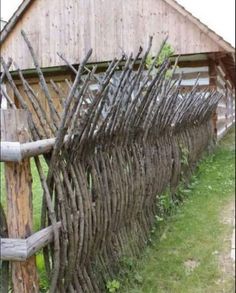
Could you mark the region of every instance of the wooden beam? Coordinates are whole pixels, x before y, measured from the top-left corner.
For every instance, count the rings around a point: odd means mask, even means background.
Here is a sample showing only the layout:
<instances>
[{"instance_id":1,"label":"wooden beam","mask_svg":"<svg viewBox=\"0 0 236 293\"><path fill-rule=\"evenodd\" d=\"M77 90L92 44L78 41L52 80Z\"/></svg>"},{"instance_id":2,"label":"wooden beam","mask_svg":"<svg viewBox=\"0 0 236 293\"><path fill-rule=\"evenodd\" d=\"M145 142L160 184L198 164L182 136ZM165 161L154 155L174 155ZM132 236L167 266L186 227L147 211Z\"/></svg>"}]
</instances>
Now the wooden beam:
<instances>
[{"instance_id":1,"label":"wooden beam","mask_svg":"<svg viewBox=\"0 0 236 293\"><path fill-rule=\"evenodd\" d=\"M23 239L31 235L32 231L32 178L30 170L30 164L29 159L23 159L20 164L11 162L5 163L5 173L7 200L7 214L8 236L12 238L19 238ZM27 261L23 262L12 261L11 265L12 271L12 281L14 293L18 293L39 292L39 286L35 256L31 256ZM20 109L16 110L10 109L8 110L1 111L1 137L5 140L16 142L17 141L24 142L29 140L28 126L27 121L27 112Z\"/></svg>"},{"instance_id":2,"label":"wooden beam","mask_svg":"<svg viewBox=\"0 0 236 293\"><path fill-rule=\"evenodd\" d=\"M187 92L192 90L193 88L193 86L191 85L183 85L181 86L180 87L180 91L183 92ZM198 86L199 91L208 89L210 90L215 89L215 86L201 85Z\"/></svg>"},{"instance_id":3,"label":"wooden beam","mask_svg":"<svg viewBox=\"0 0 236 293\"><path fill-rule=\"evenodd\" d=\"M53 241L53 230L52 226L49 226L37 232L25 239L5 238L1 238L0 240L1 248L1 252L0 259L3 260L10 260L25 261L41 249L46 246ZM61 227L61 221L57 222L57 226L60 230ZM71 217L73 221L73 217L71 216ZM79 215L79 210L78 213Z\"/></svg>"},{"instance_id":4,"label":"wooden beam","mask_svg":"<svg viewBox=\"0 0 236 293\"><path fill-rule=\"evenodd\" d=\"M210 62L209 67L210 84L212 86L216 86L217 77L216 64L214 60L212 59L210 59L209 62Z\"/></svg>"},{"instance_id":5,"label":"wooden beam","mask_svg":"<svg viewBox=\"0 0 236 293\"><path fill-rule=\"evenodd\" d=\"M0 146L0 161L3 162L18 162L22 160L21 149L21 144L18 142L5 142L1 141Z\"/></svg>"},{"instance_id":6,"label":"wooden beam","mask_svg":"<svg viewBox=\"0 0 236 293\"><path fill-rule=\"evenodd\" d=\"M198 75L199 74L199 78L207 78L209 77L209 73L207 72L199 72L198 74L198 71L194 72L188 73L184 73L183 71L182 80L197 79ZM176 73L173 75L173 79L178 79L181 75L181 73Z\"/></svg>"},{"instance_id":7,"label":"wooden beam","mask_svg":"<svg viewBox=\"0 0 236 293\"><path fill-rule=\"evenodd\" d=\"M26 239L3 238L0 240L1 246L1 260L20 261L25 261L32 256L41 249L53 241L53 230L52 226L50 226L37 232L30 236ZM57 222L59 223L57 224L60 229L61 226L61 222Z\"/></svg>"},{"instance_id":8,"label":"wooden beam","mask_svg":"<svg viewBox=\"0 0 236 293\"><path fill-rule=\"evenodd\" d=\"M36 156L50 152L55 144L56 138L50 138L52 139L47 139L31 142L25 143L15 142L5 141L1 141L0 146L1 151L0 154L0 161L3 162L19 162L26 158L28 158ZM66 142L69 136L65 136L65 138L64 142Z\"/></svg>"},{"instance_id":9,"label":"wooden beam","mask_svg":"<svg viewBox=\"0 0 236 293\"><path fill-rule=\"evenodd\" d=\"M74 74L71 75L72 71L69 69L67 65L63 65L61 66L57 66L47 67L41 68L42 71L45 77L46 81L48 81L53 78L54 81L59 80L57 81L63 80L63 75L67 75L67 79L70 75L72 79L74 78ZM102 62L98 62L88 63L86 66L87 68L92 70L95 65L97 67L95 73L96 74L105 72L109 66L109 65L112 61L113 60L109 60ZM30 83L38 83L38 77L36 69L23 69L22 72L27 78L31 78ZM19 79L19 75L17 70L10 71L10 72L17 86L21 84L21 80ZM117 70L121 70L124 65L125 67L125 61L121 61ZM139 59L134 66L134 70L137 70L141 61L141 59ZM73 64L74 68L77 70L79 66L79 64Z\"/></svg>"},{"instance_id":10,"label":"wooden beam","mask_svg":"<svg viewBox=\"0 0 236 293\"><path fill-rule=\"evenodd\" d=\"M178 66L182 68L183 67L200 67L209 66L209 60L194 60L192 61L180 61L178 62ZM173 66L174 62L174 60L172 64Z\"/></svg>"},{"instance_id":11,"label":"wooden beam","mask_svg":"<svg viewBox=\"0 0 236 293\"><path fill-rule=\"evenodd\" d=\"M26 239L22 239L6 238L2 238L0 239L1 251L1 260L14 261L25 261L27 258L27 243Z\"/></svg>"}]
</instances>

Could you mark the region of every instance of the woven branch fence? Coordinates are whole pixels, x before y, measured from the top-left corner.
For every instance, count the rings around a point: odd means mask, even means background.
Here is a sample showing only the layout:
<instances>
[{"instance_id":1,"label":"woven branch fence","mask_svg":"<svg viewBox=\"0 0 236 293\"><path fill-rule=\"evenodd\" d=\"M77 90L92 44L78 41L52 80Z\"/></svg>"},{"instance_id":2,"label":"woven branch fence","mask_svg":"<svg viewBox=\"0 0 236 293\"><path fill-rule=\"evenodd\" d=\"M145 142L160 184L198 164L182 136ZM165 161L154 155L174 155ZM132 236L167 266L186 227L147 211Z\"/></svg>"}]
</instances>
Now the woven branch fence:
<instances>
[{"instance_id":1,"label":"woven branch fence","mask_svg":"<svg viewBox=\"0 0 236 293\"><path fill-rule=\"evenodd\" d=\"M115 278L118 271L120 262L123 256L133 257L138 255L147 243L157 215L161 214L160 196L169 188L172 202L178 201L176 190L180 181L191 173L200 157L214 142L214 137L211 118L220 98L218 93L199 90L197 82L190 92L181 93L180 86L181 79L175 82L166 76L170 62L166 60L155 69L158 55L153 59L153 63L147 70L146 62L151 46L151 39L147 50L143 53L141 48L136 57L132 55L113 60L103 75L96 75L96 67L90 70L86 67L93 50L90 50L77 70L62 57L75 74L74 83L68 83L68 93L66 97L62 95L56 84L52 82L53 87L59 98L63 111L58 113L32 47L26 35L22 33L30 51L39 77L39 81L50 111L46 113L41 101L28 83L20 69L18 71L27 97L27 101L19 92L9 72L11 60L7 63L1 60L4 71L0 79L6 78L12 89L19 105L29 113L28 117L32 141L55 137L55 143L51 152L44 155L49 171L45 174L38 156L34 157L44 192L42 203L42 228L53 225L54 242L43 249L47 273L50 278L50 292L105 292L107 280ZM16 107L6 92L2 91L2 95L7 99L9 107ZM91 82L99 84L98 89L94 94L89 87ZM119 74L114 74L121 63L123 67ZM139 59L139 66L134 71L134 66ZM187 162L183 162L184 151ZM56 224L61 221L60 229Z\"/></svg>"}]
</instances>

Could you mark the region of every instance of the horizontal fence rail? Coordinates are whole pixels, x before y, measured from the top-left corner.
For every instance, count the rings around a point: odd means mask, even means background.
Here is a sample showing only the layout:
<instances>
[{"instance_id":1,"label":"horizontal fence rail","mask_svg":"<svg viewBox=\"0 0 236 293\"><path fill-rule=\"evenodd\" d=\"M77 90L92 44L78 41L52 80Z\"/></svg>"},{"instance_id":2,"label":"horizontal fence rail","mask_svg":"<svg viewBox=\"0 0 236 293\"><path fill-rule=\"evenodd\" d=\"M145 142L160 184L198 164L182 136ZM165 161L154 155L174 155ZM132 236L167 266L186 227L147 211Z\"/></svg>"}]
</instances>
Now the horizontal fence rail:
<instances>
[{"instance_id":1,"label":"horizontal fence rail","mask_svg":"<svg viewBox=\"0 0 236 293\"><path fill-rule=\"evenodd\" d=\"M25 261L26 260L33 255L53 241L53 230L52 226L49 226L37 232L25 239L0 238L0 242L1 252L0 259L3 260ZM57 222L57 228L60 229L61 227L61 222Z\"/></svg>"},{"instance_id":2,"label":"horizontal fence rail","mask_svg":"<svg viewBox=\"0 0 236 293\"><path fill-rule=\"evenodd\" d=\"M19 162L26 158L28 158L38 156L43 154L48 153L52 150L56 140L56 138L51 138L49 139L45 139L37 141L25 143L1 141L0 146L0 161L3 162ZM65 143L67 138L68 137L65 137Z\"/></svg>"}]
</instances>

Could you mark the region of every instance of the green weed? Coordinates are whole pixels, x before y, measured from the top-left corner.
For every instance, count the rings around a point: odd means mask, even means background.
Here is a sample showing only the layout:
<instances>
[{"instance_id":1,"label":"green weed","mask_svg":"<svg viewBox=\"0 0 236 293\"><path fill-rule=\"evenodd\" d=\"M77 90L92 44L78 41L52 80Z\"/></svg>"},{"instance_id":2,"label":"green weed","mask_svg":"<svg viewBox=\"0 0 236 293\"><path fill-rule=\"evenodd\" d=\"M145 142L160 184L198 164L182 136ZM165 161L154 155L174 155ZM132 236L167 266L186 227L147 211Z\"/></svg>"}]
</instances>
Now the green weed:
<instances>
[{"instance_id":1,"label":"green weed","mask_svg":"<svg viewBox=\"0 0 236 293\"><path fill-rule=\"evenodd\" d=\"M117 292L119 290L120 286L120 282L116 280L111 280L113 281L108 281L106 287L109 293Z\"/></svg>"}]
</instances>

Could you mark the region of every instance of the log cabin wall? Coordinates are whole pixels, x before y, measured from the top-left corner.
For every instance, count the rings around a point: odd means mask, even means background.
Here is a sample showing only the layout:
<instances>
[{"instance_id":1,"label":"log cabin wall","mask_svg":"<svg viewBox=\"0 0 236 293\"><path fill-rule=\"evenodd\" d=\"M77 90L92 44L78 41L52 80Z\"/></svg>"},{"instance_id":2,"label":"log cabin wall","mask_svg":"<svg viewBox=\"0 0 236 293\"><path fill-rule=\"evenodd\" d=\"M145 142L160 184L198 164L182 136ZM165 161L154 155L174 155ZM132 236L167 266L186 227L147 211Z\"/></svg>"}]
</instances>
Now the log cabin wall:
<instances>
[{"instance_id":1,"label":"log cabin wall","mask_svg":"<svg viewBox=\"0 0 236 293\"><path fill-rule=\"evenodd\" d=\"M232 83L229 79L226 73L222 67L221 65L217 65L216 68L216 83L217 91L218 91L223 94L223 97L219 103L217 109L217 135L220 139L224 134L228 129L235 121L235 92L234 87Z\"/></svg>"},{"instance_id":2,"label":"log cabin wall","mask_svg":"<svg viewBox=\"0 0 236 293\"><path fill-rule=\"evenodd\" d=\"M182 83L181 83L183 92L190 91L195 83L199 73L199 78L198 82L201 89L208 87L213 90L217 90L219 93L224 94L217 108L217 112L213 114L213 123L216 135L220 139L235 121L235 92L234 85L225 71L225 68L213 59L206 54L197 54L195 55L185 56L181 57L180 61L178 64L179 68L177 69L173 79L178 79L181 73L183 77Z\"/></svg>"},{"instance_id":3,"label":"log cabin wall","mask_svg":"<svg viewBox=\"0 0 236 293\"><path fill-rule=\"evenodd\" d=\"M174 75L174 79L178 79L182 73L182 80L181 84L182 86L182 90L185 91L191 90L194 85L198 77L198 83L200 87L201 88L205 88L210 85L210 81L209 62L207 54L193 54L195 55L191 55L181 56L179 61L178 63L178 67Z\"/></svg>"}]
</instances>

